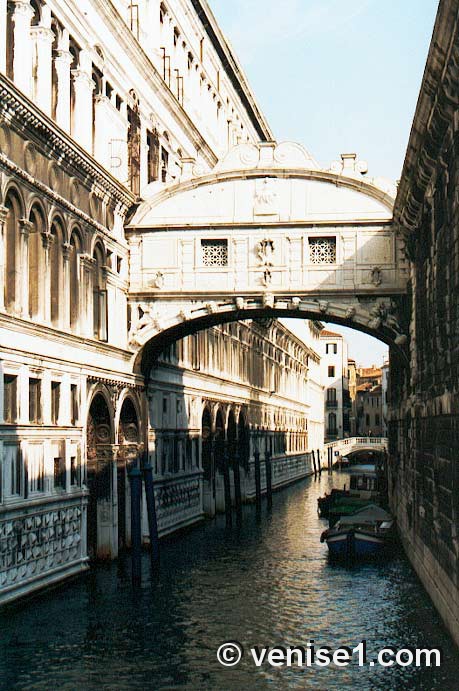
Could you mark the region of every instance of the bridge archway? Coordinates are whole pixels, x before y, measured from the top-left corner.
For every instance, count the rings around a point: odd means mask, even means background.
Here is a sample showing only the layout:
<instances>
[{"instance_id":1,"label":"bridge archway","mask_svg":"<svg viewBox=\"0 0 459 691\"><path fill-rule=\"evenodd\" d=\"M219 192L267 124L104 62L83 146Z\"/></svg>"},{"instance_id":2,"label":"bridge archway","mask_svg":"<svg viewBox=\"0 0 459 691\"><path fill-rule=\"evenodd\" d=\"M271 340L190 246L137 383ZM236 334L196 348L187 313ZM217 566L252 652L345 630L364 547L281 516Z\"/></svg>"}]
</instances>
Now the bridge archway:
<instances>
[{"instance_id":1,"label":"bridge archway","mask_svg":"<svg viewBox=\"0 0 459 691\"><path fill-rule=\"evenodd\" d=\"M405 303L408 277L403 241L397 236L392 221L392 210L396 189L383 179L365 178L366 167L352 155L343 156L340 164L334 164L328 169L320 168L307 151L295 144L271 142L257 145L239 145L209 174L203 175L189 163L184 166L180 180L172 185L152 184L149 189L150 197L140 204L127 228L131 260L130 291L130 344L135 352L134 365L136 371L144 370L154 350L193 332L227 321L277 317L318 319L351 327L374 336L403 352L408 338Z\"/></svg>"},{"instance_id":2,"label":"bridge archway","mask_svg":"<svg viewBox=\"0 0 459 691\"><path fill-rule=\"evenodd\" d=\"M341 305L328 305L326 311L322 309L320 303L306 298L298 304L292 305L280 300L264 305L254 300L238 310L237 305L225 304L191 310L187 319L180 315L165 322L159 323L149 315L144 315L141 320L142 324L137 333L135 344L131 342L134 351L133 360L133 370L147 376L158 354L174 342L187 336L220 324L236 321L249 320L287 318L317 321L324 321L348 327L374 337L388 345L398 357L401 364L408 365L407 335L396 329L392 322L390 326L382 321L383 317L376 317L367 311L367 307L361 305L358 313L352 311L352 317L346 317L346 308ZM386 315L387 319L391 320L391 315Z\"/></svg>"}]
</instances>

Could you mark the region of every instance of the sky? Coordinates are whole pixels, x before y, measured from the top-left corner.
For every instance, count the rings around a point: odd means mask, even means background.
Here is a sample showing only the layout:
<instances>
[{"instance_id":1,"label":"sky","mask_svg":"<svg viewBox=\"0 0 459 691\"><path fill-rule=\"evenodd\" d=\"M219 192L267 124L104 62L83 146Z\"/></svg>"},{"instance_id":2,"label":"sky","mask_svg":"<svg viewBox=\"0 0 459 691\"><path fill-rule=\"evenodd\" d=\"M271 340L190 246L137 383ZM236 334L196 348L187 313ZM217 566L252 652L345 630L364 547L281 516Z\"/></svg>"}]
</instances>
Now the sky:
<instances>
[{"instance_id":1,"label":"sky","mask_svg":"<svg viewBox=\"0 0 459 691\"><path fill-rule=\"evenodd\" d=\"M369 176L383 176L395 181L400 178L407 144L438 5L438 0L275 0L208 0L221 27L240 60L244 71L277 141L291 140L303 144L320 164L326 168L344 152L354 152L369 165ZM361 364L380 364L388 351L385 345L356 331L329 324L330 329L344 334L349 342L351 356Z\"/></svg>"}]
</instances>

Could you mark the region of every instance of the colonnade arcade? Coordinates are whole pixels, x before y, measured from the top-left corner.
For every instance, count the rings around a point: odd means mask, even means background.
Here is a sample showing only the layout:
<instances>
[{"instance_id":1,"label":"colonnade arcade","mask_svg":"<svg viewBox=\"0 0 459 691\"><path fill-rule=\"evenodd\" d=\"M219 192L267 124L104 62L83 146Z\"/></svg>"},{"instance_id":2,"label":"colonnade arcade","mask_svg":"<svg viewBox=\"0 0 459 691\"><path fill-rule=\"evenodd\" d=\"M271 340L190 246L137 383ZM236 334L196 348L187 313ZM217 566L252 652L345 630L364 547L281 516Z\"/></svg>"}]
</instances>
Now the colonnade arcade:
<instances>
[{"instance_id":1,"label":"colonnade arcade","mask_svg":"<svg viewBox=\"0 0 459 691\"><path fill-rule=\"evenodd\" d=\"M88 542L88 553L90 557L109 558L114 556L128 544L130 533L128 515L130 494L129 490L128 473L131 466L136 465L143 447L142 399L137 392L121 391L99 383L94 385L91 390L86 429L86 440L87 474L86 483L89 490L87 514Z\"/></svg>"},{"instance_id":2,"label":"colonnade arcade","mask_svg":"<svg viewBox=\"0 0 459 691\"><path fill-rule=\"evenodd\" d=\"M7 188L4 197L4 203L0 208L0 235L4 244L3 250L4 264L0 268L2 289L0 293L0 309L14 315L51 325L55 328L102 340L107 340L107 284L120 270L120 262L113 266L110 252L107 248L104 238L88 230L59 210L48 206L41 199L32 195L25 201L20 189L11 183Z\"/></svg>"}]
</instances>

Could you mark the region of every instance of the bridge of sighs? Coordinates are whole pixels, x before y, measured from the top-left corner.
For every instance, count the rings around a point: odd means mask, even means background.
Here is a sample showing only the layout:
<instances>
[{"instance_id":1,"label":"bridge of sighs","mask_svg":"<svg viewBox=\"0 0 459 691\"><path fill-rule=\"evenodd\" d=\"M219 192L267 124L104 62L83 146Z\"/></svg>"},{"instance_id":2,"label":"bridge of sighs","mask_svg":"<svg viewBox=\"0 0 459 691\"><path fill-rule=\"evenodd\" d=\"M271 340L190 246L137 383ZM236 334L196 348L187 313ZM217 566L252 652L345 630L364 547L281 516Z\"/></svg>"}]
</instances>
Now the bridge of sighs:
<instances>
[{"instance_id":1,"label":"bridge of sighs","mask_svg":"<svg viewBox=\"0 0 459 691\"><path fill-rule=\"evenodd\" d=\"M269 142L257 145L242 144L230 151L211 173L202 174L193 160L185 160L180 178L171 185L151 184L145 199L137 208L127 228L130 251L130 344L134 350L134 368L147 371L155 351L171 341L213 324L240 319L278 316L317 319L343 324L371 334L402 352L406 347L408 327L403 315L408 275L401 237L397 236L391 219L396 189L387 180L366 177L367 166L353 154L344 155L327 170L322 169L306 150L297 144Z\"/></svg>"}]
</instances>

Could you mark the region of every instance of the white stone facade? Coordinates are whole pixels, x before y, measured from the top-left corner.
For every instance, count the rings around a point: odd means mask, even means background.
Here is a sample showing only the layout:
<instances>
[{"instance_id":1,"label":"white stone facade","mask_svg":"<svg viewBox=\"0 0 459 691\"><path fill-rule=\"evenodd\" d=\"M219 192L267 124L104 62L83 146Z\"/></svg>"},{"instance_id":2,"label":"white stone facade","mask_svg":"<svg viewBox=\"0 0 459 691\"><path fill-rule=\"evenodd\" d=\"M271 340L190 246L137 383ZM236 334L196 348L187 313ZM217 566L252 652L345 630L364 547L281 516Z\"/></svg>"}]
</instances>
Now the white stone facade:
<instances>
[{"instance_id":1,"label":"white stone facade","mask_svg":"<svg viewBox=\"0 0 459 691\"><path fill-rule=\"evenodd\" d=\"M294 346L304 386L280 401L260 380L258 393L264 401L252 414L252 388L248 381L237 380L235 372L227 372L230 383L213 372L202 373L186 364L162 364L158 369L159 385L148 382L149 405L145 383L128 338L135 310L128 306L128 290L139 279L131 269L136 260L135 242L128 246L124 229L128 212L142 195L147 196L187 174L208 173L233 145L273 139L236 58L227 46L205 1L139 2L135 9L127 2L0 1L0 381L0 602L6 602L85 570L90 556L112 558L130 541L128 468L147 448L156 462L159 525L162 535L203 516L204 490L201 439L191 444L191 462L183 461L178 474L160 473L156 455L163 432L156 426L153 400L162 389L171 402L178 370L186 382L184 403L198 396L223 410L230 400L248 412L247 429L269 430L288 434L287 447L273 459L273 480L276 486L304 475L310 470L306 427L310 406L303 398L309 375L303 356L317 365L313 342L307 347L284 332L284 346L269 344L283 354ZM193 437L202 436L201 423L176 407L176 419L165 427L176 431L178 418ZM322 436L319 421L314 420L314 445L320 449ZM254 489L248 479L244 493L249 499ZM222 502L218 489L210 513Z\"/></svg>"},{"instance_id":2,"label":"white stone facade","mask_svg":"<svg viewBox=\"0 0 459 691\"><path fill-rule=\"evenodd\" d=\"M349 393L348 362L348 344L342 335L324 329L320 334L321 354L321 364L322 382L325 388L324 397L325 437L327 441L343 438L350 435L350 421L351 405Z\"/></svg>"}]
</instances>

